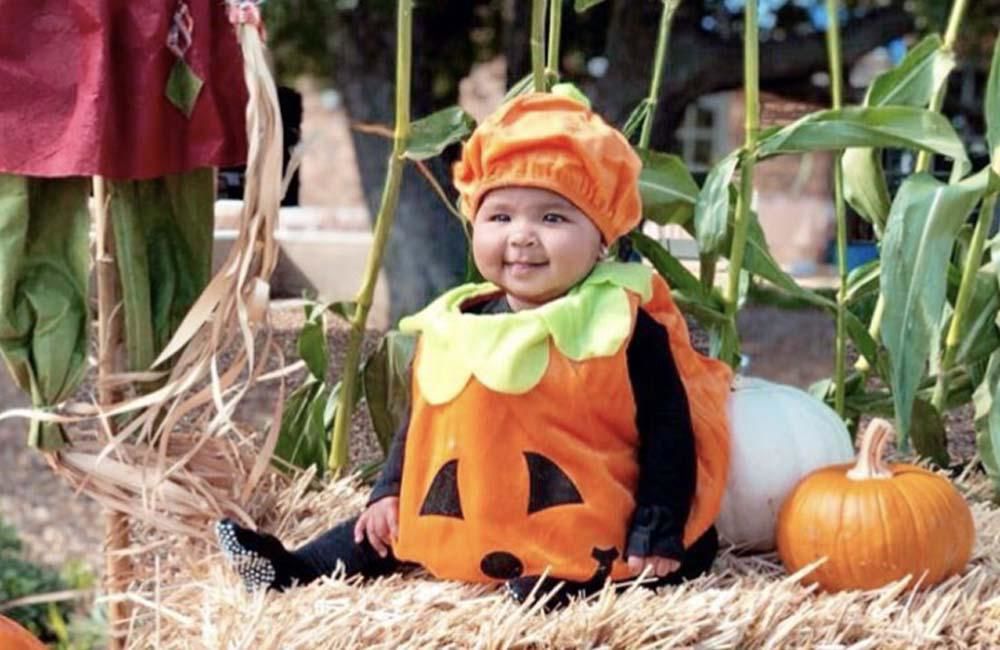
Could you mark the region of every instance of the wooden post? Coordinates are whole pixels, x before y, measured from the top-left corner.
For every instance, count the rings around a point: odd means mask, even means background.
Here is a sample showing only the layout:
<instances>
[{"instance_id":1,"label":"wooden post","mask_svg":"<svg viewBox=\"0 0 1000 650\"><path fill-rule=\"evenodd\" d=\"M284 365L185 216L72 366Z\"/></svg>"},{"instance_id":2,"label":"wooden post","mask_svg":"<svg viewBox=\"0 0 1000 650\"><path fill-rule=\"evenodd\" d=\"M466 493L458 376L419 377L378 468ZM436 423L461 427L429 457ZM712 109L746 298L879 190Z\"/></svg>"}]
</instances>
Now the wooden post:
<instances>
[{"instance_id":1,"label":"wooden post","mask_svg":"<svg viewBox=\"0 0 1000 650\"><path fill-rule=\"evenodd\" d=\"M97 332L98 340L98 402L103 407L114 404L117 397L114 391L104 381L116 371L119 358L120 319L112 317L119 296L117 267L114 252L114 239L109 216L109 196L104 178L94 177L93 182L95 209L95 231L96 237L95 260L98 306ZM129 520L125 513L109 510L105 514L105 589L108 594L122 593L127 586L131 573L131 561L121 553L129 547ZM108 606L109 650L121 650L125 648L128 611L126 603L113 599ZM110 418L107 423L110 435L115 434L115 422Z\"/></svg>"}]
</instances>

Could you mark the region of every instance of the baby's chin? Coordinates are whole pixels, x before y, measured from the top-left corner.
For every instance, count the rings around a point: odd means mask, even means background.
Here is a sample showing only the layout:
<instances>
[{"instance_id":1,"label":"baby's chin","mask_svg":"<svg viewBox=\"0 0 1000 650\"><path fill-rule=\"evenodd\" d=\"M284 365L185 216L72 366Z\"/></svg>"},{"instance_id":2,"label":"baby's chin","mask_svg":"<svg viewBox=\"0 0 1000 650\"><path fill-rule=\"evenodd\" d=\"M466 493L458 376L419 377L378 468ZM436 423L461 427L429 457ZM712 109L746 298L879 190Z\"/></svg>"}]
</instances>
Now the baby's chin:
<instances>
[{"instance_id":1,"label":"baby's chin","mask_svg":"<svg viewBox=\"0 0 1000 650\"><path fill-rule=\"evenodd\" d=\"M507 286L508 287L501 286L507 300L512 309L519 311L523 309L528 309L540 306L565 295L568 291L569 287L563 290L557 289L534 292Z\"/></svg>"}]
</instances>

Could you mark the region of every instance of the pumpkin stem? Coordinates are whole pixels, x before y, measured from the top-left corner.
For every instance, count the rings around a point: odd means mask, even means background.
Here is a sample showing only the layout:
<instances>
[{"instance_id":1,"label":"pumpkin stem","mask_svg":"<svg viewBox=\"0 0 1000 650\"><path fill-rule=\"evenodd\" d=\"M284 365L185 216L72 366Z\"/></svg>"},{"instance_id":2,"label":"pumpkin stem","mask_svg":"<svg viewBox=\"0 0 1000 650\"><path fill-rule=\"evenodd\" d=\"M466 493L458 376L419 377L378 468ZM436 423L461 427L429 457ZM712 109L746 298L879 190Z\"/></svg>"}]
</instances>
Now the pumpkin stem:
<instances>
[{"instance_id":1,"label":"pumpkin stem","mask_svg":"<svg viewBox=\"0 0 1000 650\"><path fill-rule=\"evenodd\" d=\"M882 479L891 478L893 474L890 468L882 459L884 447L890 437L894 433L892 425L887 420L876 418L871 420L864 433L858 459L856 465L847 472L847 477L853 480Z\"/></svg>"}]
</instances>

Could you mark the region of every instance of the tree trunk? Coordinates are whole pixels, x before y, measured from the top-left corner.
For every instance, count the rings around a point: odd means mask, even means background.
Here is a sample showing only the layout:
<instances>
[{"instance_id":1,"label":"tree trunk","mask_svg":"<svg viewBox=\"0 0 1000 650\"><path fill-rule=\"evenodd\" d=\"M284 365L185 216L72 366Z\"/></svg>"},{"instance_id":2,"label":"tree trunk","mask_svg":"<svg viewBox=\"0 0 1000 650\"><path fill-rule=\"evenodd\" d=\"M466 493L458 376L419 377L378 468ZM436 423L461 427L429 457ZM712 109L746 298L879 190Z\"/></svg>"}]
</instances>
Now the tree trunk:
<instances>
[{"instance_id":1,"label":"tree trunk","mask_svg":"<svg viewBox=\"0 0 1000 650\"><path fill-rule=\"evenodd\" d=\"M389 281L390 320L393 324L402 316L418 310L443 291L461 282L465 276L467 242L461 224L451 215L413 164L405 170L394 228L389 241L384 267ZM391 129L394 122L395 12L366 7L344 14L335 38L336 80L352 122L381 124ZM412 111L415 120L456 102L458 77L449 71L457 69L466 74L473 57L454 50L469 49L464 38L473 20L472 4L450 0L423 5L414 13ZM392 144L391 139L351 130L366 202L373 219L378 208ZM442 155L426 163L453 203L456 196L450 182L450 168L458 147L452 147Z\"/></svg>"}]
</instances>

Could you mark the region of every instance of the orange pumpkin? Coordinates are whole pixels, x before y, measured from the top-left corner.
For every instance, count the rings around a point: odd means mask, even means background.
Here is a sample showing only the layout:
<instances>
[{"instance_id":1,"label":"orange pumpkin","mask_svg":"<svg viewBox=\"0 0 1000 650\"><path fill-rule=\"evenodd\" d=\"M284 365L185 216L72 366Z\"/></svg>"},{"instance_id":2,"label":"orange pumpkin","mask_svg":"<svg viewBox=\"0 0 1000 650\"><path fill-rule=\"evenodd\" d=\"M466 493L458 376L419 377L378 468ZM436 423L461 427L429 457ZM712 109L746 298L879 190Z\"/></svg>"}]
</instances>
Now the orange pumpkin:
<instances>
[{"instance_id":1,"label":"orange pumpkin","mask_svg":"<svg viewBox=\"0 0 1000 650\"><path fill-rule=\"evenodd\" d=\"M782 561L788 572L794 572L824 557L826 561L802 578L806 584L817 583L826 591L878 588L909 575L914 577L911 586L922 588L932 586L963 570L971 555L975 534L971 512L965 501L948 480L923 468L909 464L886 464L882 459L882 450L893 430L886 420L874 419L866 430L857 463L832 466L815 471L800 482L783 504L777 524L777 547Z\"/></svg>"},{"instance_id":2,"label":"orange pumpkin","mask_svg":"<svg viewBox=\"0 0 1000 650\"><path fill-rule=\"evenodd\" d=\"M628 374L625 340L613 353L577 361L569 358L548 338L545 367L539 381L524 392L505 392L491 389L478 376L470 376L451 397L434 402L421 381L421 369L429 348L422 336L414 362L413 403L404 457L400 504L400 532L394 550L398 558L419 563L439 578L478 582L493 582L550 571L557 578L579 581L629 578L623 554L638 475L635 403ZM725 407L731 376L725 364L700 356L690 345L685 324L664 280L654 275L648 299L628 291L624 317L633 323L640 305L667 328L673 353L689 396L698 460L698 485L683 541L688 546L711 525L719 510L728 464L728 424ZM443 373L451 371L441 362L429 366Z\"/></svg>"},{"instance_id":3,"label":"orange pumpkin","mask_svg":"<svg viewBox=\"0 0 1000 650\"><path fill-rule=\"evenodd\" d=\"M0 615L0 649L5 650L46 650L46 646L24 628L14 621L4 616Z\"/></svg>"}]
</instances>

